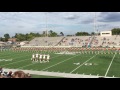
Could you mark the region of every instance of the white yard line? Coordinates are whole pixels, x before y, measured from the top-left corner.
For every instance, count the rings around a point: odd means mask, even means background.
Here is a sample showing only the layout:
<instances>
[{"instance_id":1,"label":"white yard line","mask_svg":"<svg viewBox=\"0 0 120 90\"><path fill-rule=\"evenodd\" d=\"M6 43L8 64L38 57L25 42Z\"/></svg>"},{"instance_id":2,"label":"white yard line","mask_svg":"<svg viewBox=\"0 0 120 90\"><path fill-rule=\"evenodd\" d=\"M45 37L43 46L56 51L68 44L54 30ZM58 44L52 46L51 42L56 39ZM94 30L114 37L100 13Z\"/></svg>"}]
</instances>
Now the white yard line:
<instances>
[{"instance_id":1,"label":"white yard line","mask_svg":"<svg viewBox=\"0 0 120 90\"><path fill-rule=\"evenodd\" d=\"M69 73L72 73L73 72L82 66L87 62L89 61L97 55L98 54L95 55L83 63L76 68Z\"/></svg>"},{"instance_id":2,"label":"white yard line","mask_svg":"<svg viewBox=\"0 0 120 90\"><path fill-rule=\"evenodd\" d=\"M19 62L28 60L29 59L26 59L22 60L18 60L20 61L14 60L17 62L14 62L2 65L0 66L5 66L11 64L18 63ZM22 55L21 57L19 57L19 58L24 57ZM26 55L25 57L28 56L30 55ZM14 59L18 59L18 58L14 58Z\"/></svg>"},{"instance_id":3,"label":"white yard line","mask_svg":"<svg viewBox=\"0 0 120 90\"><path fill-rule=\"evenodd\" d=\"M29 64L22 67L18 67L18 68L22 68L33 65L34 64L38 64L36 63L31 63L33 64ZM59 55L54 57L52 58L55 58L63 55Z\"/></svg>"},{"instance_id":4,"label":"white yard line","mask_svg":"<svg viewBox=\"0 0 120 90\"><path fill-rule=\"evenodd\" d=\"M57 63L44 69L42 69L42 71L55 66L59 64L69 60L79 55L76 55L72 57L62 61L62 62Z\"/></svg>"},{"instance_id":5,"label":"white yard line","mask_svg":"<svg viewBox=\"0 0 120 90\"><path fill-rule=\"evenodd\" d=\"M110 68L115 57L116 53L115 53L111 61L107 70L105 74L105 78L106 77Z\"/></svg>"}]
</instances>

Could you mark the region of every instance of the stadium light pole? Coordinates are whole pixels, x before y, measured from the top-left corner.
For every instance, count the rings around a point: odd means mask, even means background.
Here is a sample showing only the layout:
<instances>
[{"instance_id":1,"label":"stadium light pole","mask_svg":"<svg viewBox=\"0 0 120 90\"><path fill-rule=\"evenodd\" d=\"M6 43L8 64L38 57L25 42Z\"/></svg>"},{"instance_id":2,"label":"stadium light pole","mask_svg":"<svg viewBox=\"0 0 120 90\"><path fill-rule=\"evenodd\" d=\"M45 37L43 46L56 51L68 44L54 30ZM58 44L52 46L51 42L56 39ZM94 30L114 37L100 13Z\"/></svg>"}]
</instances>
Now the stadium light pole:
<instances>
[{"instance_id":1,"label":"stadium light pole","mask_svg":"<svg viewBox=\"0 0 120 90\"><path fill-rule=\"evenodd\" d=\"M46 13L46 35L48 38L48 33L47 26L48 28L47 23L47 11Z\"/></svg>"},{"instance_id":2,"label":"stadium light pole","mask_svg":"<svg viewBox=\"0 0 120 90\"><path fill-rule=\"evenodd\" d=\"M96 34L96 11L94 14L94 34Z\"/></svg>"},{"instance_id":3,"label":"stadium light pole","mask_svg":"<svg viewBox=\"0 0 120 90\"><path fill-rule=\"evenodd\" d=\"M47 27L48 29L47 22L48 22L47 17L47 11L46 14L46 34L45 32L47 38L48 36L48 32ZM47 47L48 45L48 39L47 41Z\"/></svg>"}]
</instances>

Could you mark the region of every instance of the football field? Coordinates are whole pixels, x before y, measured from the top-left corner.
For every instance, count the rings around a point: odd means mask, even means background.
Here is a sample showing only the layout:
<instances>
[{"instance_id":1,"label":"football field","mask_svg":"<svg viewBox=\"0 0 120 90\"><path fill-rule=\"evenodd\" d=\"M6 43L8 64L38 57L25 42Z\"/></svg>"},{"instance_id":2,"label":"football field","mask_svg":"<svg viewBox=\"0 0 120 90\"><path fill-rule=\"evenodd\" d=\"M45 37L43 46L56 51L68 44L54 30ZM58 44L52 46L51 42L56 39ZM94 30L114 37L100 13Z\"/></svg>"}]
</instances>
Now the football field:
<instances>
[{"instance_id":1,"label":"football field","mask_svg":"<svg viewBox=\"0 0 120 90\"><path fill-rule=\"evenodd\" d=\"M74 55L64 54L58 54L51 52L39 52L37 53L46 54L50 54L50 62L45 63L33 62L31 60L32 54L37 52L32 51L32 52L25 51L23 52L5 51L1 51L0 54L0 67L11 69L17 69L28 70L41 71L54 72L65 73L76 74L89 75L93 75L107 77L120 77L120 54L116 53L110 54L82 54L78 53Z\"/></svg>"}]
</instances>

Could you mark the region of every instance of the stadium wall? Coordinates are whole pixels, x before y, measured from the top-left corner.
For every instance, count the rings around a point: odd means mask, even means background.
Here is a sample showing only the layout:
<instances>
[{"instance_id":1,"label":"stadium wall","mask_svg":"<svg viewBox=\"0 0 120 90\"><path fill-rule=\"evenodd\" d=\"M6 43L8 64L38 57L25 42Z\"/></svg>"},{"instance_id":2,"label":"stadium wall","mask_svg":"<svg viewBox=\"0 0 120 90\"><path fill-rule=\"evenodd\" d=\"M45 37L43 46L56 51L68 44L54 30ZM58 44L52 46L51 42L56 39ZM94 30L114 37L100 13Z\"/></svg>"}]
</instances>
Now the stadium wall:
<instances>
[{"instance_id":1,"label":"stadium wall","mask_svg":"<svg viewBox=\"0 0 120 90\"><path fill-rule=\"evenodd\" d=\"M38 47L43 48L41 47L46 48L54 47L59 48L66 48L75 47L82 48L82 46L20 46L23 48L30 48L35 47L33 48L37 47L36 48ZM120 48L120 46L114 45L110 46L108 47L110 48L114 48L112 47L116 48ZM106 46L103 46L103 48L106 48ZM97 47L96 46L96 48L97 48Z\"/></svg>"},{"instance_id":2,"label":"stadium wall","mask_svg":"<svg viewBox=\"0 0 120 90\"><path fill-rule=\"evenodd\" d=\"M81 47L83 46L20 46L24 48L25 47L25 48L28 47L43 47L47 48L52 47L63 48L76 47Z\"/></svg>"}]
</instances>

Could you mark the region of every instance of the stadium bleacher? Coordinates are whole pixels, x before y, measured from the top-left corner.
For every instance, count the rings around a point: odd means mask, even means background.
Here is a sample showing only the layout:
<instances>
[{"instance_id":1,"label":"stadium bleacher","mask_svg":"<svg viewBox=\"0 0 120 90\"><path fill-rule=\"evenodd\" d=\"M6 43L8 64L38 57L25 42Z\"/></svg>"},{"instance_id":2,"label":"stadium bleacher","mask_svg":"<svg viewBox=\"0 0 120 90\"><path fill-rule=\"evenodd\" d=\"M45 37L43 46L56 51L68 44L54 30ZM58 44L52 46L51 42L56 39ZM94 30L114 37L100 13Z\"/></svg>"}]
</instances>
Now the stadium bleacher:
<instances>
[{"instance_id":1,"label":"stadium bleacher","mask_svg":"<svg viewBox=\"0 0 120 90\"><path fill-rule=\"evenodd\" d=\"M36 38L35 38L29 42L29 44L24 45L26 46L54 46L61 41L64 37L38 37Z\"/></svg>"},{"instance_id":2,"label":"stadium bleacher","mask_svg":"<svg viewBox=\"0 0 120 90\"><path fill-rule=\"evenodd\" d=\"M120 41L118 40L120 40L120 36L112 35L114 36L105 36L107 37L103 36L105 37L101 36L79 36L63 37L39 37L35 38L28 43L30 44L26 44L23 46L72 46L87 47L89 43L91 47L101 47L99 46L106 47L113 47L118 46L120 45Z\"/></svg>"}]
</instances>

